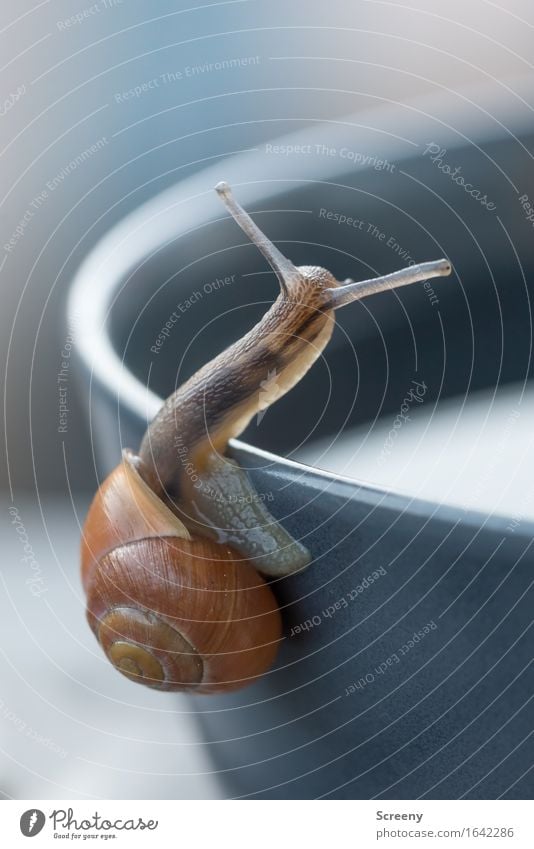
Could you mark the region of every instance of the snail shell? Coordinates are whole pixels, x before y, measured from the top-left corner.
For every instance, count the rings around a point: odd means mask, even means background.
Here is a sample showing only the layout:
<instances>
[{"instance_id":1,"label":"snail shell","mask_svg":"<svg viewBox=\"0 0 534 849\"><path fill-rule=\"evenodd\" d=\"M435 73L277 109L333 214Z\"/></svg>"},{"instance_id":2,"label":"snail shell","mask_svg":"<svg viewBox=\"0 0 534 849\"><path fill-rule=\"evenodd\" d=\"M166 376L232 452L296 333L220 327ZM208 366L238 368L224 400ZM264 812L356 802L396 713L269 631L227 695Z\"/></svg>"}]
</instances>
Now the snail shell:
<instances>
[{"instance_id":1,"label":"snail shell","mask_svg":"<svg viewBox=\"0 0 534 849\"><path fill-rule=\"evenodd\" d=\"M203 538L192 538L182 523L151 490L139 475L134 454L124 452L122 461L101 486L91 506L86 522L82 547L82 579L87 596L89 624L111 663L130 679L161 690L193 690L202 693L236 689L249 683L270 668L276 654L282 631L279 608L270 588L249 562L231 548Z\"/></svg>"}]
</instances>

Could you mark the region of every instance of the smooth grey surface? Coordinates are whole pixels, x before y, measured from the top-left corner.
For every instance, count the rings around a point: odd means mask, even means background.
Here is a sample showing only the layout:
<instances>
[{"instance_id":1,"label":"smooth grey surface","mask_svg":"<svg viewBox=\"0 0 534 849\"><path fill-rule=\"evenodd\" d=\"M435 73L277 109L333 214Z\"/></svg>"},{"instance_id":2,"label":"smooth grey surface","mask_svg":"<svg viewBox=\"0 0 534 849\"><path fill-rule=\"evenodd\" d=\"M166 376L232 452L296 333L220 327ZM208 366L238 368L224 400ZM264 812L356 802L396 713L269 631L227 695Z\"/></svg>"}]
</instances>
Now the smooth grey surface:
<instances>
[{"instance_id":1,"label":"smooth grey surface","mask_svg":"<svg viewBox=\"0 0 534 849\"><path fill-rule=\"evenodd\" d=\"M228 795L261 798L418 798L528 798L532 791L532 664L532 524L422 502L311 470L239 442L232 447L276 517L309 546L315 560L307 571L274 585L284 615L285 639L275 668L253 687L236 694L193 701L210 753ZM384 252L383 240L360 239L338 226L332 235L317 212L322 207L354 211L365 197L367 217L412 247L417 260L444 254L452 259L457 277L440 285L437 308L423 287L385 294L341 314L340 327L324 360L245 437L289 457L299 442L397 409L407 384L416 375L429 383L429 398L456 395L510 381L525 381L530 373L531 234L514 191L495 177L495 162L520 176L516 144L504 135L453 151L473 180L492 186L514 241L510 244L501 219L457 194L457 187L418 154L407 158L392 140L388 157L399 169L379 182L380 194L373 195L376 173L329 169L321 180L302 161L273 166L265 155L235 163L236 193L293 261L321 262L340 275L363 268L386 272L398 265L398 258ZM209 190L215 176L212 168L192 184L177 188L124 222L88 260L77 279L70 307L86 303L88 329L78 348L80 373L89 402L97 468L102 473L114 466L121 445L136 446L160 402L158 392L168 392L252 322L272 299L273 282L232 222L217 212ZM149 352L170 311L206 282L236 272L236 284L197 300L157 355ZM177 219L176 209L187 208L193 217ZM267 169L260 183L253 177L260 164Z\"/></svg>"},{"instance_id":2,"label":"smooth grey surface","mask_svg":"<svg viewBox=\"0 0 534 849\"><path fill-rule=\"evenodd\" d=\"M87 497L37 499L21 495L14 503L18 518L14 521L7 508L14 506L4 498L0 499L0 545L3 559L0 580L0 615L3 636L0 657L0 798L29 799L129 799L220 798L224 793L199 734L194 709L188 697L159 693L135 685L114 671L95 640L85 618L85 600L78 573L80 526L88 506ZM34 559L29 560L25 545L30 545ZM21 543L21 529L26 535Z\"/></svg>"},{"instance_id":3,"label":"smooth grey surface","mask_svg":"<svg viewBox=\"0 0 534 849\"><path fill-rule=\"evenodd\" d=\"M275 490L276 511L289 529L304 536L316 558L308 571L276 587L284 614L286 639L275 671L243 695L219 700L219 714L204 713L198 700L199 717L233 794L258 798L427 798L530 798L532 791L532 701L534 682L532 663L532 559L534 527L527 523L512 532L507 522L398 497L269 461L267 467L250 472L259 491ZM437 627L402 655L408 640L432 621ZM387 572L362 589L353 603L349 595L380 568ZM235 452L243 464L258 463L258 457L245 450ZM311 620L313 627L290 636L294 628ZM343 597L349 605L332 610ZM357 688L347 695L351 683Z\"/></svg>"}]
</instances>

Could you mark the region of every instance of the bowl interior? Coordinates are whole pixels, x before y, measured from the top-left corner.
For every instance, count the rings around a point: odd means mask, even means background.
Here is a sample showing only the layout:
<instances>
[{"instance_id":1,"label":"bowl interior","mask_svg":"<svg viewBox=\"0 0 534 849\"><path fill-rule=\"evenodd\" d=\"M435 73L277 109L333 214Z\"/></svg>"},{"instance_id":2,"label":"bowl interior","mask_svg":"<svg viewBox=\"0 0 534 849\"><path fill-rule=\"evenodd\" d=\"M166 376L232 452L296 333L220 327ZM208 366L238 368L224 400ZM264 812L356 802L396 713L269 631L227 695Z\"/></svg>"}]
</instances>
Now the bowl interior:
<instances>
[{"instance_id":1,"label":"bowl interior","mask_svg":"<svg viewBox=\"0 0 534 849\"><path fill-rule=\"evenodd\" d=\"M457 185L421 153L393 168L363 172L346 167L335 181L300 185L282 184L279 194L249 209L260 227L295 264L318 264L330 269L338 279L363 279L417 262L448 256L455 276L383 294L349 305L338 313L338 327L323 357L294 390L270 408L260 423L253 422L242 438L256 446L290 457L303 444L396 410L405 388L418 376L428 385L426 400L463 394L530 377L532 253L529 249L530 232L515 194L499 190L492 162L497 161L505 173L513 167L514 141L501 140L485 143L483 155L472 146L454 150L454 161L475 185L486 186L500 199L497 213L489 210ZM196 222L192 228L136 266L125 280L111 310L110 329L113 345L130 371L163 398L226 346L252 327L276 297L278 285L269 267L221 206L220 218Z\"/></svg>"},{"instance_id":2,"label":"bowl interior","mask_svg":"<svg viewBox=\"0 0 534 849\"><path fill-rule=\"evenodd\" d=\"M525 522L511 531L505 519L426 504L301 468L245 447L235 449L239 462L248 469L258 492L273 493L272 514L309 546L315 560L307 570L273 587L283 612L285 635L275 667L250 689L193 704L211 755L229 794L262 798L312 798L325 794L340 798L419 798L440 777L436 798L456 798L468 792L526 798L528 716L522 670L528 669L532 654L528 633L532 618L530 601L532 526ZM310 181L285 178L249 209L260 226L296 264L322 264L341 279L388 272L411 262L449 256L456 275L425 289L423 284L354 304L339 312L339 327L321 362L243 436L248 442L290 458L301 444L397 409L407 384L418 375L428 386L427 398L460 395L530 376L531 323L528 288L532 277L531 228L504 174L517 174L516 140L454 149L452 163L492 197L499 197L498 215L484 207L420 152L392 169L357 170L341 159L338 174ZM128 266L128 250L118 270L107 271L110 291L117 289L108 324L109 338L128 371L162 397L255 323L275 297L278 287L266 264L222 208L216 218L210 206L192 222L177 221L175 239L153 239L159 246ZM120 414L121 442L135 446L144 429L139 405L115 386L117 373L102 367L96 382L98 451L108 468L118 460L117 410ZM474 722L482 734L467 759L464 731ZM492 743L506 726L507 750L498 753ZM413 646L400 664L392 661L411 640ZM364 224L340 222L342 214ZM486 777L497 782L487 791Z\"/></svg>"}]
</instances>

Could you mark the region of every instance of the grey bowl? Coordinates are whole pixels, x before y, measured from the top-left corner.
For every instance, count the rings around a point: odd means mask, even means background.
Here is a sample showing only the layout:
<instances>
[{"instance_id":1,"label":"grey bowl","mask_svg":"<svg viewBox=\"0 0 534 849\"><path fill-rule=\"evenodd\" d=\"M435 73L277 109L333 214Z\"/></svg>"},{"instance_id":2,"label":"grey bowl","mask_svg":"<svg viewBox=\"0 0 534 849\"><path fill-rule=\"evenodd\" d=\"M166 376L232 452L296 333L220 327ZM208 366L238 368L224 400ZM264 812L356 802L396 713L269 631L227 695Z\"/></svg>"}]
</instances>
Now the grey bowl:
<instances>
[{"instance_id":1,"label":"grey bowl","mask_svg":"<svg viewBox=\"0 0 534 849\"><path fill-rule=\"evenodd\" d=\"M446 139L454 158L475 185L490 186L511 239L507 241L499 220L447 180L422 151L406 144L396 112L375 114L371 128L359 119L313 127L280 142L287 145L328 143L339 155L276 155L264 150L225 161L161 194L128 217L99 244L81 268L70 292L69 315L84 316L77 339L79 384L87 405L99 474L104 475L117 463L122 445L136 447L161 398L247 328L264 312L277 290L273 275L225 212L212 189L218 179L226 179L263 229L298 264L323 264L341 278L388 272L407 263L378 238L358 239L355 228L326 219L321 209L365 217L418 261L445 255L453 259L457 280L440 284L438 309L419 286L379 296L340 312L341 327L321 363L231 449L282 523L309 546L315 560L307 571L273 585L284 615L285 638L275 668L254 686L232 695L192 700L214 765L229 796L260 798L530 798L532 791L531 754L524 743L531 731L532 657L532 525L409 498L306 467L290 459L302 442L396 410L399 394L415 375L423 375L433 397L459 394L530 376L530 325L528 273L532 265L531 238L516 197L501 175L517 168L517 142L508 135L473 128L473 142L460 144L457 136ZM156 354L151 349L176 304L183 305L183 317ZM432 139L433 119L419 115L410 121L411 138ZM375 165L356 161L340 154L341 148L373 154Z\"/></svg>"}]
</instances>

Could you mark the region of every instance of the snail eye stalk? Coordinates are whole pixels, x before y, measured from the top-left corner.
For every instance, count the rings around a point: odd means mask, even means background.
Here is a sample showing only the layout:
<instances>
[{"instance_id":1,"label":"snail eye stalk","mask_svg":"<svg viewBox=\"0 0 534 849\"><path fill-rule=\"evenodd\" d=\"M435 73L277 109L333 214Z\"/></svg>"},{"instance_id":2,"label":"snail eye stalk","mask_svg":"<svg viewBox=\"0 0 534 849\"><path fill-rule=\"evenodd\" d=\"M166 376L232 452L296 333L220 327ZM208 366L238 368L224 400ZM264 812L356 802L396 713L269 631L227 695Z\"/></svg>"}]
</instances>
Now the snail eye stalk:
<instances>
[{"instance_id":1,"label":"snail eye stalk","mask_svg":"<svg viewBox=\"0 0 534 849\"><path fill-rule=\"evenodd\" d=\"M324 290L329 304L334 310L360 299L387 290L397 288L440 276L447 276L451 274L452 268L451 263L445 259L433 261L410 266L404 269L379 277L357 282L351 281L338 287Z\"/></svg>"},{"instance_id":2,"label":"snail eye stalk","mask_svg":"<svg viewBox=\"0 0 534 849\"><path fill-rule=\"evenodd\" d=\"M276 247L261 231L249 215L235 199L228 184L223 181L216 184L215 189L225 204L232 216L244 232L258 248L270 264L278 279L282 293L287 295L291 286L302 280L302 276L296 267Z\"/></svg>"}]
</instances>

